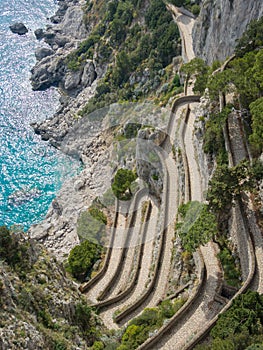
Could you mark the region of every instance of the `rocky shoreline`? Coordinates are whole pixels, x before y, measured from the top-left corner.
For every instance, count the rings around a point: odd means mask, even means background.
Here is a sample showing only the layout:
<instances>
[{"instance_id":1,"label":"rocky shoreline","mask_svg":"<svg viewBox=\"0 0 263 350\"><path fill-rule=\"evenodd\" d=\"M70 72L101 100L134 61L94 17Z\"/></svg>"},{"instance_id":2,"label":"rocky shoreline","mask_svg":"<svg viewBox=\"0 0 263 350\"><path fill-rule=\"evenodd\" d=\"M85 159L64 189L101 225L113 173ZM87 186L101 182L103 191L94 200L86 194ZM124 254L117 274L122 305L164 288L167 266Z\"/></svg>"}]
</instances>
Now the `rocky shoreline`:
<instances>
[{"instance_id":1,"label":"rocky shoreline","mask_svg":"<svg viewBox=\"0 0 263 350\"><path fill-rule=\"evenodd\" d=\"M33 67L31 79L33 89L42 90L54 86L58 88L61 94L60 101L60 107L54 116L50 119L32 124L35 131L43 140L48 141L54 146L82 161L84 168L79 174L65 182L49 209L45 219L40 223L32 226L29 230L29 235L42 243L62 261L79 240L76 230L77 222L80 212L88 208L95 198L106 191L111 174L108 165L108 156L109 145L101 133L99 126L91 125L86 125L85 144L85 151L82 152L83 140L65 141L66 136L76 122L76 116L78 111L94 94L96 87L96 79L101 76L103 70L96 68L93 60L87 60L81 70L77 72L71 71L67 68L65 57L77 47L78 43L86 37L89 32L84 23L83 16L83 7L86 1L70 0L58 0L59 7L56 13L51 19L52 24L45 29L36 30L35 35L40 40L41 46L37 49L35 54L37 59L36 65Z\"/></svg>"}]
</instances>

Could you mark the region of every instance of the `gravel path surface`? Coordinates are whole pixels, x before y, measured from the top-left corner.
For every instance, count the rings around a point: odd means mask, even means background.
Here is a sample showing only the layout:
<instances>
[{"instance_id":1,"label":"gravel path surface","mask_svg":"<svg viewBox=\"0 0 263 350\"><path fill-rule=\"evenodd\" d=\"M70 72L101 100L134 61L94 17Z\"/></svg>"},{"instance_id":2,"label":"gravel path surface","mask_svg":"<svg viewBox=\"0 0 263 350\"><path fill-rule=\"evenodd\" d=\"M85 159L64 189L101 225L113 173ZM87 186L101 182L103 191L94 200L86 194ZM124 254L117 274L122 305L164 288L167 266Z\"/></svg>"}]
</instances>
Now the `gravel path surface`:
<instances>
[{"instance_id":1,"label":"gravel path surface","mask_svg":"<svg viewBox=\"0 0 263 350\"><path fill-rule=\"evenodd\" d=\"M128 231L129 236L130 234L129 248L126 254L123 267L117 282L113 287L110 292L110 294L106 297L108 298L116 295L123 291L127 288L131 274L133 266L136 249L140 243L140 237L142 225L142 214L141 210L143 202L149 198L143 198L139 203L139 208L136 214L136 223L134 227Z\"/></svg>"},{"instance_id":2,"label":"gravel path surface","mask_svg":"<svg viewBox=\"0 0 263 350\"><path fill-rule=\"evenodd\" d=\"M262 233L259 226L258 226L254 208L251 200L250 195L244 194L243 198L244 208L247 217L247 221L249 229L252 234L255 245L255 252L257 264L257 269L255 281L252 288L260 293L263 293L263 240ZM237 165L239 162L248 157L248 153L244 139L243 130L241 126L241 117L239 111L233 111L228 118L229 135L231 146L232 155L232 159L229 166ZM248 274L247 268L249 267L246 259L247 253L243 251L247 246L246 238L248 234L248 232L242 235L243 231L238 231L239 251L240 260L242 268L242 273ZM242 220L238 220L237 225L241 225ZM232 210L236 213L237 207ZM240 212L238 217L240 217Z\"/></svg>"}]
</instances>

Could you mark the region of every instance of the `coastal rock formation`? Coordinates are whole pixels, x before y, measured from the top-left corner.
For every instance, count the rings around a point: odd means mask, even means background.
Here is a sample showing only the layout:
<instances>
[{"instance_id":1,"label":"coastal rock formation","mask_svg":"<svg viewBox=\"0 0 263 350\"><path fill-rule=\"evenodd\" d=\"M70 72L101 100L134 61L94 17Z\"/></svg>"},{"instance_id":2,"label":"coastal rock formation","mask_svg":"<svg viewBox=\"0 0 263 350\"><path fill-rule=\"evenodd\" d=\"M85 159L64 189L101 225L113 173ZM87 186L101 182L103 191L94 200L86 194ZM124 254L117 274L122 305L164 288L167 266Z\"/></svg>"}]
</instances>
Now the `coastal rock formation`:
<instances>
[{"instance_id":1,"label":"coastal rock formation","mask_svg":"<svg viewBox=\"0 0 263 350\"><path fill-rule=\"evenodd\" d=\"M55 53L54 52L51 48L47 47L40 47L36 49L35 54L37 60L41 60L46 57L51 55Z\"/></svg>"},{"instance_id":2,"label":"coastal rock formation","mask_svg":"<svg viewBox=\"0 0 263 350\"><path fill-rule=\"evenodd\" d=\"M196 56L201 57L209 64L216 60L222 61L232 54L236 44L236 40L241 37L251 20L260 18L263 14L262 0L245 1L241 0L212 0L210 1L203 1L200 14L197 19L193 31L193 39L194 49Z\"/></svg>"},{"instance_id":3,"label":"coastal rock formation","mask_svg":"<svg viewBox=\"0 0 263 350\"><path fill-rule=\"evenodd\" d=\"M83 12L80 4L73 0L68 0L59 3L59 9L56 15L52 17L53 25L46 28L46 30L39 29L35 31L35 34L38 39L43 39L49 46L49 48L42 48L37 50L36 57L38 61L31 71L32 74L31 79L33 90L43 90L52 86L56 86L64 90L70 91L75 96L81 89L81 76L85 69L77 75L69 71L65 58L70 51L77 47L79 41L86 37L88 33L83 20ZM89 79L90 84L95 79ZM72 90L77 90L73 92Z\"/></svg>"},{"instance_id":4,"label":"coastal rock formation","mask_svg":"<svg viewBox=\"0 0 263 350\"><path fill-rule=\"evenodd\" d=\"M27 33L28 31L27 27L22 23L21 22L17 22L13 24L9 27L12 32L19 35L23 35Z\"/></svg>"}]
</instances>

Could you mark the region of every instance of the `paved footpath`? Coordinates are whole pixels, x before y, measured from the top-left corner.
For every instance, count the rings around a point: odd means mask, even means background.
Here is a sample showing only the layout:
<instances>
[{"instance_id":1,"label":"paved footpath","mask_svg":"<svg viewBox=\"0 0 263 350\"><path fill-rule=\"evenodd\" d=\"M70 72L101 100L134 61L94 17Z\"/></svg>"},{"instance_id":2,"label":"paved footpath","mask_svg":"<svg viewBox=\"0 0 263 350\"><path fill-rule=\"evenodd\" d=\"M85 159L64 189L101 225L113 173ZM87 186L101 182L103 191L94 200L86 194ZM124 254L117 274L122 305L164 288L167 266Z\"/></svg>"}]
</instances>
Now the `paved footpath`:
<instances>
[{"instance_id":1,"label":"paved footpath","mask_svg":"<svg viewBox=\"0 0 263 350\"><path fill-rule=\"evenodd\" d=\"M106 275L94 285L86 295L86 298L92 302L95 303L97 302L97 298L99 295L107 285L112 278L114 274L122 253L122 246L121 242L124 242L124 237L125 239L124 232L125 232L126 220L125 216L120 213L118 219L115 241L114 240L114 245L118 244L117 248L113 248L109 264Z\"/></svg>"},{"instance_id":2,"label":"paved footpath","mask_svg":"<svg viewBox=\"0 0 263 350\"><path fill-rule=\"evenodd\" d=\"M153 346L152 350L157 350L161 349L166 350L182 350L186 344L190 341L195 333L203 329L203 326L207 323L220 311L221 305L213 301L219 285L219 281L222 272L217 257L216 259L217 247L211 242L200 248L204 258L204 262L206 266L208 279L207 279L204 290L200 295L191 309L187 312L182 320L169 332L162 338L162 340Z\"/></svg>"},{"instance_id":3,"label":"paved footpath","mask_svg":"<svg viewBox=\"0 0 263 350\"><path fill-rule=\"evenodd\" d=\"M138 278L138 282L132 294L127 297L119 302L115 304L109 309L105 311L100 314L105 324L108 328L117 329L118 325L114 322L112 317L114 312L128 306L136 301L143 293L148 279L148 275L151 268L152 262L153 242L154 244L153 237L153 233L156 229L158 216L158 208L153 204L152 213L150 219L146 237L144 251L141 265L142 267Z\"/></svg>"}]
</instances>

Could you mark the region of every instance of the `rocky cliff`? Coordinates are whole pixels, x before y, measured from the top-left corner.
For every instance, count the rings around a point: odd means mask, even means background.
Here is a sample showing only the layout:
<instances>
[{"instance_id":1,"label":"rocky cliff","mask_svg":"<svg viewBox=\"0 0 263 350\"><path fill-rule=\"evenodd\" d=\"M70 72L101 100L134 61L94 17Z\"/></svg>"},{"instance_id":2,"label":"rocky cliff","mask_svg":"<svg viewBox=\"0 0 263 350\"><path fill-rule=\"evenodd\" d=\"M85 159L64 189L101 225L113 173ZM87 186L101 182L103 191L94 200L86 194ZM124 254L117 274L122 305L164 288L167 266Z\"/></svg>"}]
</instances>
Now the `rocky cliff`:
<instances>
[{"instance_id":1,"label":"rocky cliff","mask_svg":"<svg viewBox=\"0 0 263 350\"><path fill-rule=\"evenodd\" d=\"M193 35L194 49L196 56L203 58L209 65L215 60L223 61L228 56L232 54L236 45L236 41L243 34L251 20L260 18L263 14L262 0L204 0L202 4L200 14L196 21L193 31Z\"/></svg>"},{"instance_id":2,"label":"rocky cliff","mask_svg":"<svg viewBox=\"0 0 263 350\"><path fill-rule=\"evenodd\" d=\"M85 350L94 340L91 328L98 325L98 320L79 293L75 283L68 279L63 266L40 245L19 232L10 233L4 227L0 227L0 252L1 256L0 273L0 350L19 349L35 350L46 349L66 349Z\"/></svg>"}]
</instances>

